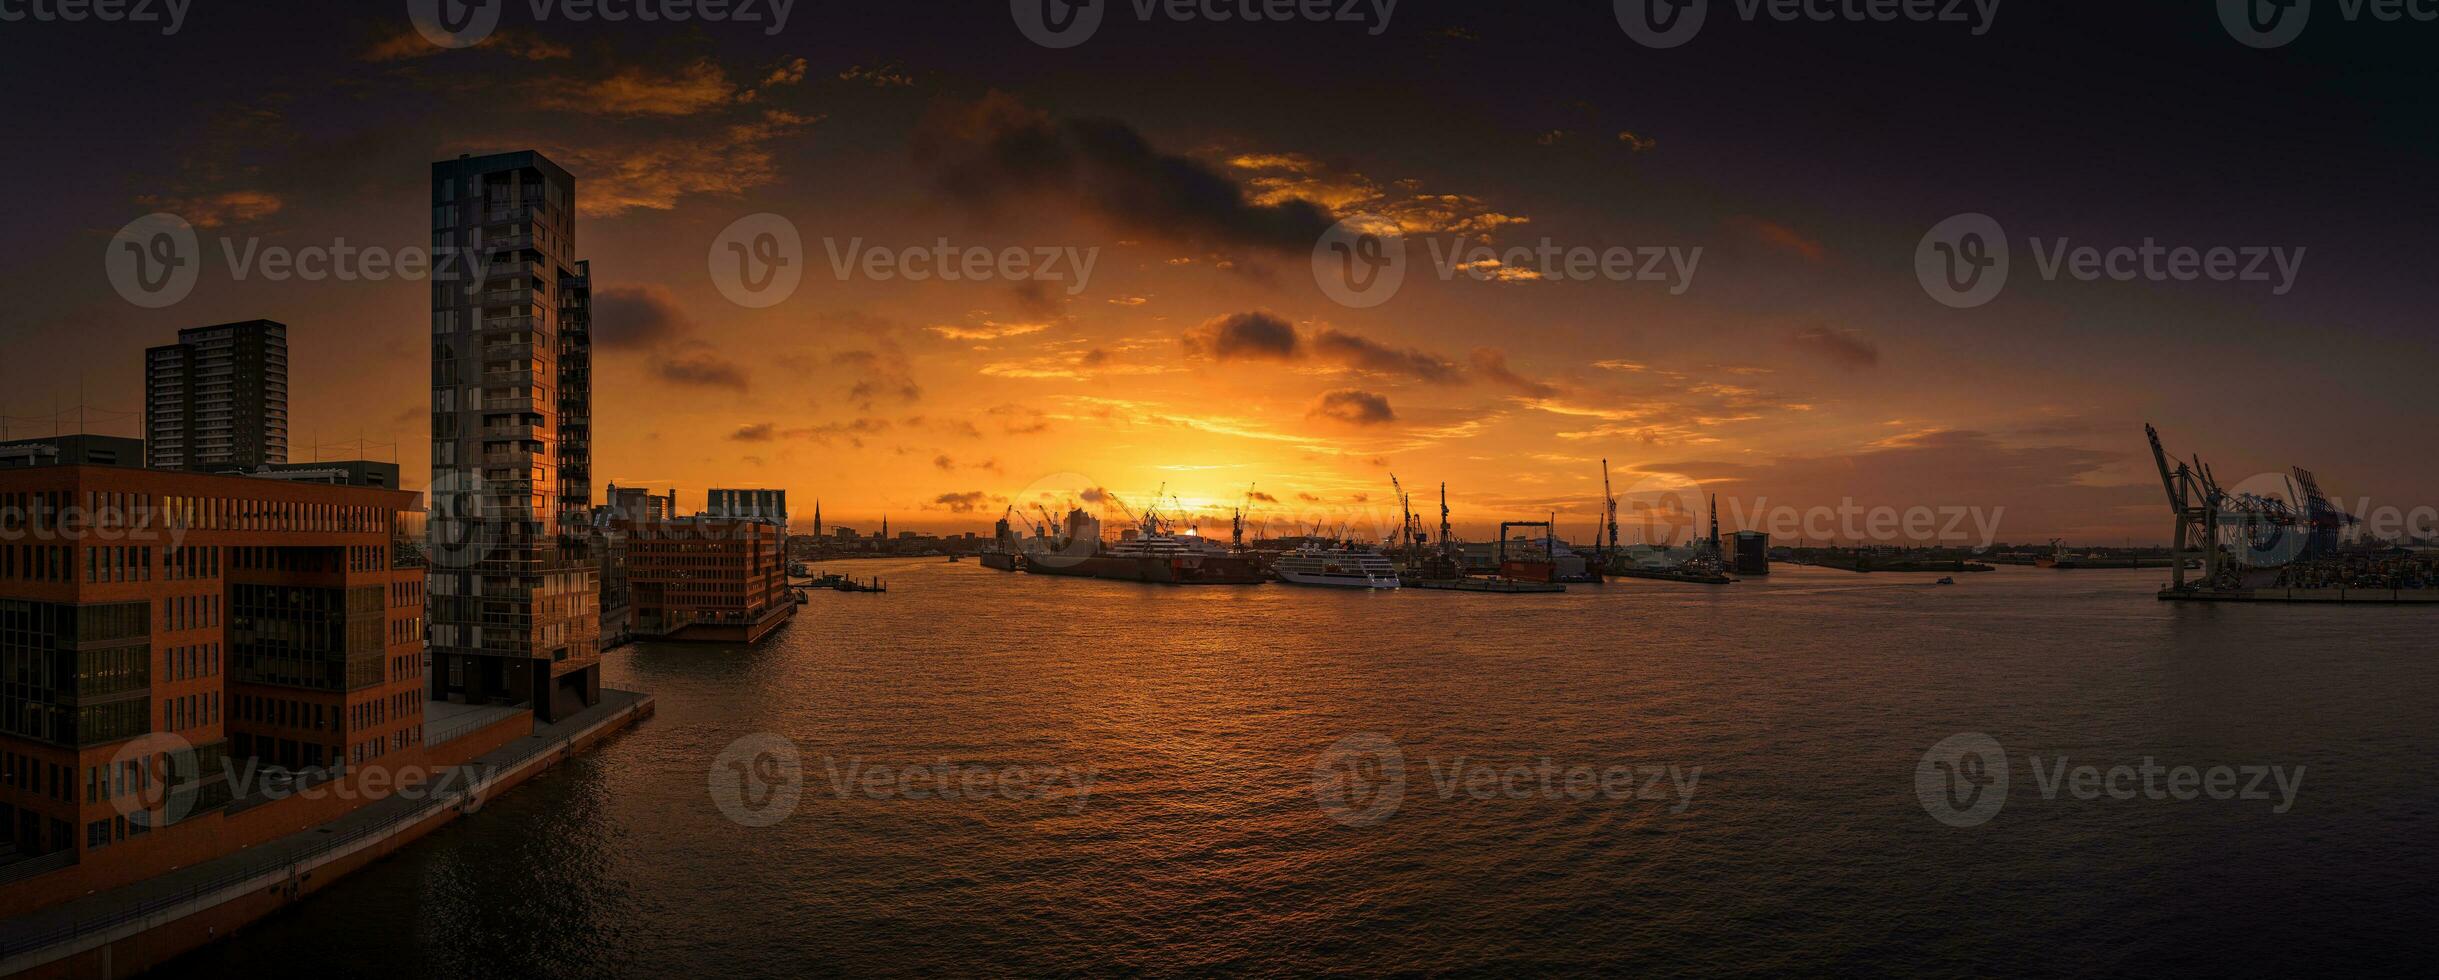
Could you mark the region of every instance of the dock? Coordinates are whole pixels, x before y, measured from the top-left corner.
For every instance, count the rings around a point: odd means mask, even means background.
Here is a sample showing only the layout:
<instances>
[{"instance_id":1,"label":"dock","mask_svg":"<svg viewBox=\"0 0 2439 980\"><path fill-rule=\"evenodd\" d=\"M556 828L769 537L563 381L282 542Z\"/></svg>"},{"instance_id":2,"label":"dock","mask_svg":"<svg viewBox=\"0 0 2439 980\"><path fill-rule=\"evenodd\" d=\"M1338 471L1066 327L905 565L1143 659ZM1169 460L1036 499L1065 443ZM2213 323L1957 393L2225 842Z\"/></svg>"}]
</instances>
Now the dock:
<instances>
[{"instance_id":1,"label":"dock","mask_svg":"<svg viewBox=\"0 0 2439 980\"><path fill-rule=\"evenodd\" d=\"M2161 589L2158 598L2163 601L2204 602L2245 602L2404 605L2439 604L2439 588L2403 589L2328 588L2180 589L2170 587Z\"/></svg>"}]
</instances>

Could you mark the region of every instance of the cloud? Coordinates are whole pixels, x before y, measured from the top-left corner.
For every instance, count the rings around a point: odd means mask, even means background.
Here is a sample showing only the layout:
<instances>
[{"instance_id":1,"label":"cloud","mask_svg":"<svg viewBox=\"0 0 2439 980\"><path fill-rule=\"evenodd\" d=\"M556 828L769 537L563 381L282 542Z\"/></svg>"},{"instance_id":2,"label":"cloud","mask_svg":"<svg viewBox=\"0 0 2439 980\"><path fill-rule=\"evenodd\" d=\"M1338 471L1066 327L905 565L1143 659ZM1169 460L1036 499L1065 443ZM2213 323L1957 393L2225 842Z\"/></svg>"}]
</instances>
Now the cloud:
<instances>
[{"instance_id":1,"label":"cloud","mask_svg":"<svg viewBox=\"0 0 2439 980\"><path fill-rule=\"evenodd\" d=\"M956 467L954 460L945 454L935 456L933 463L935 467L944 471L953 471Z\"/></svg>"},{"instance_id":2,"label":"cloud","mask_svg":"<svg viewBox=\"0 0 2439 980\"><path fill-rule=\"evenodd\" d=\"M911 87L916 84L914 77L895 63L891 62L870 66L858 64L839 72L837 78L841 81L866 85L877 88Z\"/></svg>"},{"instance_id":3,"label":"cloud","mask_svg":"<svg viewBox=\"0 0 2439 980\"><path fill-rule=\"evenodd\" d=\"M1224 362L1236 360L1294 360L1302 354L1302 342L1294 327L1279 317L1266 311L1256 311L1217 317L1187 331L1183 339L1188 354Z\"/></svg>"},{"instance_id":4,"label":"cloud","mask_svg":"<svg viewBox=\"0 0 2439 980\"><path fill-rule=\"evenodd\" d=\"M740 101L741 92L722 67L709 59L702 59L662 75L640 66L628 66L596 80L548 77L532 81L526 89L533 104L546 109L615 116L687 116Z\"/></svg>"},{"instance_id":5,"label":"cloud","mask_svg":"<svg viewBox=\"0 0 2439 980\"><path fill-rule=\"evenodd\" d=\"M855 373L859 379L850 387L848 399L867 410L877 403L886 401L915 402L921 399L923 391L912 376L909 362L903 351L893 342L885 340L874 349L841 351L833 355L832 364Z\"/></svg>"},{"instance_id":6,"label":"cloud","mask_svg":"<svg viewBox=\"0 0 2439 980\"><path fill-rule=\"evenodd\" d=\"M198 229L210 229L232 224L240 224L272 216L280 212L284 205L283 199L275 193L258 190L233 190L222 192L180 197L143 196L136 199L139 204L177 215Z\"/></svg>"},{"instance_id":7,"label":"cloud","mask_svg":"<svg viewBox=\"0 0 2439 980\"><path fill-rule=\"evenodd\" d=\"M994 216L1031 198L1077 208L1127 233L1219 247L1239 246L1293 253L1306 252L1335 219L1319 204L1295 197L1258 203L1231 177L1197 159L1158 150L1139 132L1123 122L1107 119L1060 119L996 92L971 105L942 107L923 123L915 139L916 155L932 169L938 186L952 200L979 214Z\"/></svg>"},{"instance_id":8,"label":"cloud","mask_svg":"<svg viewBox=\"0 0 2439 980\"><path fill-rule=\"evenodd\" d=\"M683 339L692 333L692 322L678 306L674 296L666 286L657 282L639 285L605 286L594 291L592 328L595 345L605 348L645 348L656 347Z\"/></svg>"},{"instance_id":9,"label":"cloud","mask_svg":"<svg viewBox=\"0 0 2439 980\"><path fill-rule=\"evenodd\" d=\"M1315 334L1311 342L1313 356L1321 360L1333 362L1355 370L1379 374L1401 376L1434 383L1449 383L1461 380L1461 374L1456 364L1444 357L1416 349L1395 349L1353 334L1326 327Z\"/></svg>"},{"instance_id":10,"label":"cloud","mask_svg":"<svg viewBox=\"0 0 2439 980\"><path fill-rule=\"evenodd\" d=\"M1279 503L1279 499L1269 493L1257 491L1249 491L1248 497L1251 501L1259 503L1270 503L1274 504Z\"/></svg>"},{"instance_id":11,"label":"cloud","mask_svg":"<svg viewBox=\"0 0 2439 980\"><path fill-rule=\"evenodd\" d=\"M1487 381L1512 389L1532 398L1551 398L1559 393L1555 386L1523 377L1509 367L1504 353L1492 348L1484 347L1473 350L1469 358L1476 374Z\"/></svg>"},{"instance_id":12,"label":"cloud","mask_svg":"<svg viewBox=\"0 0 2439 980\"><path fill-rule=\"evenodd\" d=\"M1009 403L987 409L986 414L999 420L1001 431L1009 435L1025 435L1045 433L1051 429L1051 423L1044 412L1025 406Z\"/></svg>"},{"instance_id":13,"label":"cloud","mask_svg":"<svg viewBox=\"0 0 2439 980\"><path fill-rule=\"evenodd\" d=\"M861 449L864 445L864 437L889 431L893 424L885 418L859 417L844 423L834 422L813 426L787 429L779 433L782 437L806 439L826 446L842 439L853 447Z\"/></svg>"},{"instance_id":14,"label":"cloud","mask_svg":"<svg viewBox=\"0 0 2439 980\"><path fill-rule=\"evenodd\" d=\"M475 50L494 51L527 61L541 61L569 58L573 52L567 47L514 29L502 29L472 45ZM375 63L421 59L441 54L451 50L431 43L417 30L401 27L359 54L359 60Z\"/></svg>"},{"instance_id":15,"label":"cloud","mask_svg":"<svg viewBox=\"0 0 2439 980\"><path fill-rule=\"evenodd\" d=\"M729 436L731 440L743 442L767 442L773 440L775 427L771 422L744 424Z\"/></svg>"},{"instance_id":16,"label":"cloud","mask_svg":"<svg viewBox=\"0 0 2439 980\"><path fill-rule=\"evenodd\" d=\"M953 493L943 493L934 498L931 505L956 513L971 513L984 506L989 502L989 496L979 490Z\"/></svg>"},{"instance_id":17,"label":"cloud","mask_svg":"<svg viewBox=\"0 0 2439 980\"><path fill-rule=\"evenodd\" d=\"M985 319L977 326L934 325L925 329L946 339L973 341L991 341L1043 332L1051 326L1047 322L1004 323Z\"/></svg>"},{"instance_id":18,"label":"cloud","mask_svg":"<svg viewBox=\"0 0 2439 980\"><path fill-rule=\"evenodd\" d=\"M1819 262L1827 256L1826 247L1816 240L1811 239L1784 225L1756 217L1740 215L1726 220L1729 227L1773 247L1793 252L1810 262Z\"/></svg>"},{"instance_id":19,"label":"cloud","mask_svg":"<svg viewBox=\"0 0 2439 980\"><path fill-rule=\"evenodd\" d=\"M742 367L704 347L698 346L679 353L654 357L651 368L660 378L676 384L701 387L726 387L743 393L749 388L746 373Z\"/></svg>"},{"instance_id":20,"label":"cloud","mask_svg":"<svg viewBox=\"0 0 2439 980\"><path fill-rule=\"evenodd\" d=\"M639 140L601 131L586 132L581 138L544 142L546 152L580 177L579 212L582 217L612 217L634 209L673 210L681 197L692 194L736 195L777 181L779 172L773 143L819 122L821 118L768 108L749 118L677 134Z\"/></svg>"},{"instance_id":21,"label":"cloud","mask_svg":"<svg viewBox=\"0 0 2439 980\"><path fill-rule=\"evenodd\" d=\"M1295 201L1313 201L1341 217L1370 213L1389 219L1405 234L1453 234L1482 239L1503 226L1529 222L1527 217L1501 212L1477 196L1448 193L1421 193L1419 181L1399 180L1386 187L1360 173L1340 171L1299 153L1248 153L1229 158L1230 168L1242 172L1248 190L1256 204L1275 205Z\"/></svg>"},{"instance_id":22,"label":"cloud","mask_svg":"<svg viewBox=\"0 0 2439 980\"><path fill-rule=\"evenodd\" d=\"M1833 329L1816 325L1797 329L1790 342L1810 354L1824 358L1849 370L1876 366L1880 358L1880 351L1876 344L1852 329Z\"/></svg>"},{"instance_id":23,"label":"cloud","mask_svg":"<svg viewBox=\"0 0 2439 980\"><path fill-rule=\"evenodd\" d=\"M1381 395L1357 389L1348 388L1329 391L1320 396L1308 411L1308 417L1332 419L1354 425L1378 425L1396 421L1396 416L1387 399Z\"/></svg>"}]
</instances>

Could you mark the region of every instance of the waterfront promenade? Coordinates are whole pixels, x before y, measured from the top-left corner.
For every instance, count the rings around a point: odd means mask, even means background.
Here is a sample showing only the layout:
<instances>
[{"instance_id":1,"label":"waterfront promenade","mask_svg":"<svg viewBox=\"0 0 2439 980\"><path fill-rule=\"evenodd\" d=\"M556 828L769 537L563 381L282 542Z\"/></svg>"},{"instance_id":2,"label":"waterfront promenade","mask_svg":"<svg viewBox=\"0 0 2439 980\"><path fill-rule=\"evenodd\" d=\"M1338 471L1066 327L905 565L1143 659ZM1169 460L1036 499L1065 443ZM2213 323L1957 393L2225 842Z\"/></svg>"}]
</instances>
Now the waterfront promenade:
<instances>
[{"instance_id":1,"label":"waterfront promenade","mask_svg":"<svg viewBox=\"0 0 2439 980\"><path fill-rule=\"evenodd\" d=\"M97 892L0 922L0 976L112 976L148 969L327 885L456 818L476 812L485 801L596 742L653 714L655 703L649 695L604 688L601 702L557 723L545 725L470 760L436 769L425 793L392 795L316 827L129 885Z\"/></svg>"}]
</instances>

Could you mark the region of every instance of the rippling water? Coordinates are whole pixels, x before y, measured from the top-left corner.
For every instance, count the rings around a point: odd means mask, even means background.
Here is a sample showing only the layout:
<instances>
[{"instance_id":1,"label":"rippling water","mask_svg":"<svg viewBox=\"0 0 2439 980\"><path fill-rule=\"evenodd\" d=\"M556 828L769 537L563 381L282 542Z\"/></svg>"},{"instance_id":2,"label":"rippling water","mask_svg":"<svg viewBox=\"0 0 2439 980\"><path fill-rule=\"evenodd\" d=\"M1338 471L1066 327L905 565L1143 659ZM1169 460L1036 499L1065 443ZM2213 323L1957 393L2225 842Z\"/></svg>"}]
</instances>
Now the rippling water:
<instances>
[{"instance_id":1,"label":"rippling water","mask_svg":"<svg viewBox=\"0 0 2439 980\"><path fill-rule=\"evenodd\" d=\"M2173 606L2149 598L2164 572L2001 569L1940 588L1921 577L1794 569L1722 589L1635 581L1547 596L1345 592L1283 587L1170 588L1014 575L939 561L846 565L891 580L889 595L816 594L802 616L760 649L642 645L609 655L607 682L656 695L659 716L398 855L172 969L473 976L1326 972L1885 972L1948 975L2208 970L2249 974L2428 957L2439 859L2432 610ZM2073 765L2278 765L2304 774L2289 812L2268 800L2044 799L2031 768L2063 756ZM1934 820L1916 792L1916 763L1942 738L1986 732L2014 758L2006 804L1984 825L1958 829ZM793 813L766 828L739 825L714 802L722 751L759 732L798 747L805 779ZM1566 772L1635 771L1624 798L1570 798ZM1091 780L1088 796L998 788L1006 772ZM1350 736L1385 749L1347 783L1327 752ZM918 800L861 781L916 766ZM944 767L957 800L922 792ZM1654 767L1679 779L1641 799Z\"/></svg>"}]
</instances>

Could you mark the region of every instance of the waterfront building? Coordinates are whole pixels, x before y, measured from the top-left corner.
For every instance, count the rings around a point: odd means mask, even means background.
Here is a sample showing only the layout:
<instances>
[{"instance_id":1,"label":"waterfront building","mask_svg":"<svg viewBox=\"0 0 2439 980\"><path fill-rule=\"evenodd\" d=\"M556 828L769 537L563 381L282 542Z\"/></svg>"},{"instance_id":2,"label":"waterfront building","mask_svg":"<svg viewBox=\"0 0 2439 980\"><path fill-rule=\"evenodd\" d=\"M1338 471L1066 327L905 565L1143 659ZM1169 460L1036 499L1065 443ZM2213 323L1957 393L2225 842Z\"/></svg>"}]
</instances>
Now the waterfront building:
<instances>
[{"instance_id":1,"label":"waterfront building","mask_svg":"<svg viewBox=\"0 0 2439 980\"><path fill-rule=\"evenodd\" d=\"M424 600L416 494L391 490L121 467L66 465L0 471L0 879L10 883L0 911L13 911L141 879L292 831L298 812L270 806L244 775L273 767L349 780L370 763L422 762L425 715L422 678Z\"/></svg>"},{"instance_id":2,"label":"waterfront building","mask_svg":"<svg viewBox=\"0 0 2439 980\"><path fill-rule=\"evenodd\" d=\"M628 626L637 637L722 642L756 642L793 617L796 608L788 590L783 525L768 519L704 516L635 521L613 520L624 536L626 589L632 611Z\"/></svg>"},{"instance_id":3,"label":"waterfront building","mask_svg":"<svg viewBox=\"0 0 2439 980\"><path fill-rule=\"evenodd\" d=\"M430 228L437 267L480 270L432 282L431 691L436 700L525 703L543 720L556 720L599 702L599 570L591 555L589 265L575 259L576 186L573 176L537 152L525 151L433 163Z\"/></svg>"},{"instance_id":4,"label":"waterfront building","mask_svg":"<svg viewBox=\"0 0 2439 980\"><path fill-rule=\"evenodd\" d=\"M214 472L283 463L288 459L288 351L285 325L260 319L180 330L177 343L149 348L146 353L145 402L146 464L153 468Z\"/></svg>"}]
</instances>

